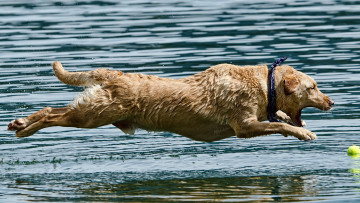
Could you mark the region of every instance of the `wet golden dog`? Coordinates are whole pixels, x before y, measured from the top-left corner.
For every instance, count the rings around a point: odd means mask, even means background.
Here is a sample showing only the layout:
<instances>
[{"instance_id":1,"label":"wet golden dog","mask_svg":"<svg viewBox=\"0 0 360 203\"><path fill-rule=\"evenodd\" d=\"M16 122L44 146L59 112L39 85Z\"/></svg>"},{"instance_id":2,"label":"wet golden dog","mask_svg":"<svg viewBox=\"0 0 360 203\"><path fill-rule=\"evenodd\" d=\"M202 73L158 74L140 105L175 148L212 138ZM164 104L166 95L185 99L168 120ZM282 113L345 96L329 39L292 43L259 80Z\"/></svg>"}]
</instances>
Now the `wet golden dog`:
<instances>
[{"instance_id":1,"label":"wet golden dog","mask_svg":"<svg viewBox=\"0 0 360 203\"><path fill-rule=\"evenodd\" d=\"M85 128L93 128L105 125L112 124L120 129L125 133L134 134L136 127L152 131L170 131L198 141L214 141L234 136L241 138L248 138L276 133L293 136L301 140L311 140L316 139L316 135L312 132L303 128L304 122L300 119L302 109L306 107L315 107L322 110L330 110L334 103L329 97L320 92L315 81L304 73L300 72L289 66L278 66L275 71L276 105L278 118L286 122L261 122L267 120L268 90L268 69L266 65L250 66L239 66L227 64L220 64L212 67L200 73L181 79L160 78L156 76L133 73L122 74L123 72L104 69L99 69L87 72L68 72L64 70L60 62L53 62L53 68L56 76L63 82L70 85L84 86L88 88L74 100L69 106L62 108L55 108L47 107L23 119L17 119L8 124L8 130L15 130L17 137L27 137L41 129L52 126L59 126Z\"/></svg>"}]
</instances>

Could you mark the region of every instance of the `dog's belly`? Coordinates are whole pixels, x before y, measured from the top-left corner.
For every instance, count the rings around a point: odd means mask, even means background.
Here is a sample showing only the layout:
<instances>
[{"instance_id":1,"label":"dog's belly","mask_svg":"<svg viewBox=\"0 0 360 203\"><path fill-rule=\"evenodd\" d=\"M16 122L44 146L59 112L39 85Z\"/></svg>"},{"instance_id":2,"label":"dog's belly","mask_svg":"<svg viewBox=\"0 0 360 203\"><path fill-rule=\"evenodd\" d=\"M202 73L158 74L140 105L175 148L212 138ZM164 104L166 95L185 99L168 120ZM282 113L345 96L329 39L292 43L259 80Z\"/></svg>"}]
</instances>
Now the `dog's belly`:
<instances>
[{"instance_id":1,"label":"dog's belly","mask_svg":"<svg viewBox=\"0 0 360 203\"><path fill-rule=\"evenodd\" d=\"M191 128L193 127L180 129L176 133L184 136L194 140L201 141L210 142L219 140L227 138L235 135L234 130L229 126L222 125L218 125L214 124L215 125L207 125L199 126L196 128Z\"/></svg>"},{"instance_id":2,"label":"dog's belly","mask_svg":"<svg viewBox=\"0 0 360 203\"><path fill-rule=\"evenodd\" d=\"M214 122L206 121L200 121L198 120L194 121L194 120L187 123L182 122L177 125L164 125L158 126L150 125L146 125L146 123L137 123L136 125L140 128L150 131L167 131L175 133L189 138L194 140L201 141L210 142L219 140L227 138L235 135L234 130L230 126L226 125L221 125Z\"/></svg>"}]
</instances>

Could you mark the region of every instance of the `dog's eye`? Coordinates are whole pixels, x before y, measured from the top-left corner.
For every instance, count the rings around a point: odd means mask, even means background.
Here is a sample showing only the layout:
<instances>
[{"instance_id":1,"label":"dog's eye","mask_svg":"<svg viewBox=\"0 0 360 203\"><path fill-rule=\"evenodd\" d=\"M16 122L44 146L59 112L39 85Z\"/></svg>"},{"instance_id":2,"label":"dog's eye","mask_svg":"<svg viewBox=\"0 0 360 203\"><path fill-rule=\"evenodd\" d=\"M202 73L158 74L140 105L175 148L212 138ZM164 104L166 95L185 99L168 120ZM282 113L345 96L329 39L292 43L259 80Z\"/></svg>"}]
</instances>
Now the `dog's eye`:
<instances>
[{"instance_id":1,"label":"dog's eye","mask_svg":"<svg viewBox=\"0 0 360 203\"><path fill-rule=\"evenodd\" d=\"M307 90L310 91L315 89L315 86L310 86L312 87L308 87Z\"/></svg>"}]
</instances>

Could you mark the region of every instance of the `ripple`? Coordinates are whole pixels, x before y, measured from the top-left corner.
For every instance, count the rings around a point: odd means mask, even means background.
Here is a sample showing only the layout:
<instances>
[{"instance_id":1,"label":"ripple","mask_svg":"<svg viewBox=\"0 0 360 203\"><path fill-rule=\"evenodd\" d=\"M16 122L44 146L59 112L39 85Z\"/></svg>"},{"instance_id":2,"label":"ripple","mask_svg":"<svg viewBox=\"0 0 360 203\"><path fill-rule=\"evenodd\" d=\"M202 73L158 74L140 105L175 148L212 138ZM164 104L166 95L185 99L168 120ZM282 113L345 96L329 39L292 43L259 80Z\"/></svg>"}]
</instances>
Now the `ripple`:
<instances>
[{"instance_id":1,"label":"ripple","mask_svg":"<svg viewBox=\"0 0 360 203\"><path fill-rule=\"evenodd\" d=\"M271 1L257 0L249 2L228 0L212 2L201 0L197 1L125 0L52 2L39 0L35 3L20 0L15 2L0 1L1 10L0 35L0 110L0 169L2 173L0 189L0 201L104 201L176 201L187 200L210 201L217 199L227 201L247 200L252 201L281 201L358 200L358 160L346 157L346 147L358 143L360 111L359 67L359 16L360 6L354 1L319 0L313 1ZM320 89L334 100L336 105L332 111L324 112L314 109L304 109L303 118L308 124L307 128L317 133L319 139L313 142L300 142L295 139L274 135L246 140L233 137L213 143L196 142L175 134L139 131L135 136L125 135L113 126L107 126L96 129L81 129L56 127L42 130L32 137L21 139L14 138L13 132L6 131L7 124L12 119L25 116L47 106L59 107L67 105L83 88L64 85L52 73L51 63L58 59L70 71L86 71L101 67L131 72L138 72L172 78L182 78L199 72L219 63L229 63L241 65L270 64L280 56L290 56L286 63L308 74L316 80Z\"/></svg>"}]
</instances>

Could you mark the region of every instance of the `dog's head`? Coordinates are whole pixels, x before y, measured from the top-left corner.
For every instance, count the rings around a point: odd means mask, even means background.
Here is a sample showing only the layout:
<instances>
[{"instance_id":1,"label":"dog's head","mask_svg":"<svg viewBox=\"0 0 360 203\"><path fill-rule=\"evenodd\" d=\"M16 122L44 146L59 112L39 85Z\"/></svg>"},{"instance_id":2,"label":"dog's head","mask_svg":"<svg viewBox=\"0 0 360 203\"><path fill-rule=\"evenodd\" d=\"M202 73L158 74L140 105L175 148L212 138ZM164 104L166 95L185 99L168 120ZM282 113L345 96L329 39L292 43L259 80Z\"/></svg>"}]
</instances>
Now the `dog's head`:
<instances>
[{"instance_id":1,"label":"dog's head","mask_svg":"<svg viewBox=\"0 0 360 203\"><path fill-rule=\"evenodd\" d=\"M277 96L278 108L284 112L289 115L294 125L302 127L301 112L303 108L309 107L313 107L317 108L321 110L330 110L334 104L334 103L328 96L324 94L318 89L316 81L309 76L289 66L280 66L276 68L278 76L277 78L280 83L279 84L277 90L278 98Z\"/></svg>"}]
</instances>

